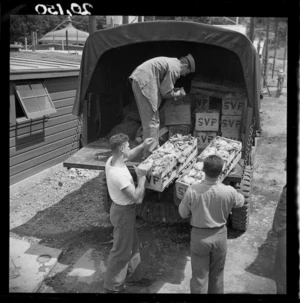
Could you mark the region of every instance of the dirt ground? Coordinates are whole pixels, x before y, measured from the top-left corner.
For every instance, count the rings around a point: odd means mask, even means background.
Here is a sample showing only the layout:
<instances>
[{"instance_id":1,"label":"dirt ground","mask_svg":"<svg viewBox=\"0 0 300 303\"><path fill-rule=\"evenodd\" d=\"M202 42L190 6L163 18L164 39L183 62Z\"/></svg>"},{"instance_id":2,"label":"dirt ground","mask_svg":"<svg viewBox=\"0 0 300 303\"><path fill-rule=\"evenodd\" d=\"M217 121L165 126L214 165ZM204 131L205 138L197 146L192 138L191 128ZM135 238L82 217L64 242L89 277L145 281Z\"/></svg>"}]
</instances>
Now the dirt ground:
<instances>
[{"instance_id":1,"label":"dirt ground","mask_svg":"<svg viewBox=\"0 0 300 303\"><path fill-rule=\"evenodd\" d=\"M62 254L56 266L45 280L39 290L40 293L103 293L103 273L108 255L112 245L111 241L112 226L102 204L107 195L103 185L104 172L80 169L68 169L62 167L46 179L10 194L10 236L62 250ZM265 96L261 103L262 134L257 140L254 168L252 199L250 211L250 223L247 231L243 233L228 228L228 251L225 269L225 293L271 294L276 292L274 278L274 265L276 238L271 230L274 212L282 188L286 182L286 175L284 169L284 159L286 155L286 94L277 98ZM143 273L157 283L151 289L133 288L130 292L147 293L189 293L190 266L189 235L190 226L179 224L172 225L147 223L138 218L137 224L141 245L141 254L143 262ZM78 259L89 250L97 270L93 277L88 279L80 278L68 275Z\"/></svg>"}]
</instances>

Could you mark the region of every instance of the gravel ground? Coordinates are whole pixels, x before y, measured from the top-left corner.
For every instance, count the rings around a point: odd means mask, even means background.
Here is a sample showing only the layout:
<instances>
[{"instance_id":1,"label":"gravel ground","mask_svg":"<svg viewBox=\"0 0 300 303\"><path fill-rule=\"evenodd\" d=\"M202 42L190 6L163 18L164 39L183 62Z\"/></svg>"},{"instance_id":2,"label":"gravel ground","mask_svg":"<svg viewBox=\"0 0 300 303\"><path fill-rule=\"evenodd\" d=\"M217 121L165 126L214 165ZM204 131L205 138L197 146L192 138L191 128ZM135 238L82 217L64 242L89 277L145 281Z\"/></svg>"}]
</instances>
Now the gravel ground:
<instances>
[{"instance_id":1,"label":"gravel ground","mask_svg":"<svg viewBox=\"0 0 300 303\"><path fill-rule=\"evenodd\" d=\"M104 172L80 169L67 169L61 166L57 171L39 182L29 185L20 192L10 193L10 236L62 250L62 254L57 265L45 280L39 292L46 293L103 293L101 267L105 265L111 246L112 226L104 209L103 201L107 198L103 182ZM263 132L258 141L254 167L252 200L250 212L250 224L247 232L243 233L228 229L228 255L225 270L225 292L273 293L274 261L276 238L271 231L272 219L281 190L286 181L283 162L286 155L286 121L282 114L286 109L286 95L279 98L265 98L262 103L261 114ZM190 259L189 246L189 226L182 224L150 224L138 218L137 226L141 244L141 252L145 276L170 286L165 286L164 291L172 293L189 293L190 270L186 267ZM84 281L68 275L76 261L89 249L93 249L92 256L99 268L91 281ZM160 292L163 284L151 291ZM147 292L144 288L132 292Z\"/></svg>"}]
</instances>

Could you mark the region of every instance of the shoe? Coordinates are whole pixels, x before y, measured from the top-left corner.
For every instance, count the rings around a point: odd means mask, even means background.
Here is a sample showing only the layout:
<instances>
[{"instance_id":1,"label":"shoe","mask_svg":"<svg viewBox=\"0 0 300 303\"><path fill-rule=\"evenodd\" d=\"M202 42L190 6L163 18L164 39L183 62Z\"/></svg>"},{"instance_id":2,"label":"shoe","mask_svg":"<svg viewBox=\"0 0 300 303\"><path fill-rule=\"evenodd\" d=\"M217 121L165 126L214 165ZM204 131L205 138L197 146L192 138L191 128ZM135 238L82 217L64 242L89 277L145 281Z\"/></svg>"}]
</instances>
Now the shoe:
<instances>
[{"instance_id":1,"label":"shoe","mask_svg":"<svg viewBox=\"0 0 300 303\"><path fill-rule=\"evenodd\" d=\"M151 280L150 280L146 278L140 278L142 279L132 281L128 281L128 283L126 280L126 285L133 286L150 286L152 284Z\"/></svg>"}]
</instances>

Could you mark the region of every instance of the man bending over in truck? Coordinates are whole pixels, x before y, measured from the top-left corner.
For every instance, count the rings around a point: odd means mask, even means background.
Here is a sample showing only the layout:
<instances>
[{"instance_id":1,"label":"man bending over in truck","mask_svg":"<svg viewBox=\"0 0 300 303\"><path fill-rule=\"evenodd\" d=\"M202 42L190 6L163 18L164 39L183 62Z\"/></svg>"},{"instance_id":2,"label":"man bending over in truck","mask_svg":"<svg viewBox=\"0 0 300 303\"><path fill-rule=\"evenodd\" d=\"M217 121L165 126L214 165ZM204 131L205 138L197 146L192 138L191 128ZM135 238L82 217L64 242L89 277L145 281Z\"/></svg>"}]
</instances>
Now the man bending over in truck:
<instances>
[{"instance_id":1,"label":"man bending over in truck","mask_svg":"<svg viewBox=\"0 0 300 303\"><path fill-rule=\"evenodd\" d=\"M192 55L188 53L188 55L179 59L166 57L158 57L148 60L137 67L132 73L129 78L132 84L132 88L137 105L141 120L143 129L143 139L149 138L153 138L154 142L149 148L144 150L144 158L148 157L154 149L158 147L159 141L159 128L160 124L159 113L159 108L163 99L172 98L179 99L185 96L186 94L183 87L179 88L174 87L176 81L182 76L195 72L195 61Z\"/></svg>"},{"instance_id":2,"label":"man bending over in truck","mask_svg":"<svg viewBox=\"0 0 300 303\"><path fill-rule=\"evenodd\" d=\"M135 225L136 220L135 205L141 203L144 195L145 176L146 172L142 171L135 167L137 178L137 186L135 186L133 179L126 165L126 161L132 159L144 148L146 148L153 143L153 139L149 138L145 140L142 144L132 149L129 148L129 137L121 133L115 135L110 138L110 146L112 151L112 155L107 161L105 169L108 191L112 201L110 212L110 218L111 222L114 227L113 234L113 246L110 252L107 264L107 269L104 281L104 287L106 292L114 293L123 292L125 289L125 279L127 285L134 285L147 286L151 284L147 278L137 279L137 269L141 261L139 247L139 241Z\"/></svg>"},{"instance_id":3,"label":"man bending over in truck","mask_svg":"<svg viewBox=\"0 0 300 303\"><path fill-rule=\"evenodd\" d=\"M204 159L203 170L205 174L205 180L201 183L196 183L190 186L186 192L179 206L179 212L182 218L186 218L191 217L190 222L192 226L191 237L191 257L192 277L190 281L190 289L191 293L224 293L224 269L227 250L227 231L226 222L232 208L241 207L244 205L244 196L236 191L232 186L222 184L219 179L223 166L223 160L214 154Z\"/></svg>"}]
</instances>

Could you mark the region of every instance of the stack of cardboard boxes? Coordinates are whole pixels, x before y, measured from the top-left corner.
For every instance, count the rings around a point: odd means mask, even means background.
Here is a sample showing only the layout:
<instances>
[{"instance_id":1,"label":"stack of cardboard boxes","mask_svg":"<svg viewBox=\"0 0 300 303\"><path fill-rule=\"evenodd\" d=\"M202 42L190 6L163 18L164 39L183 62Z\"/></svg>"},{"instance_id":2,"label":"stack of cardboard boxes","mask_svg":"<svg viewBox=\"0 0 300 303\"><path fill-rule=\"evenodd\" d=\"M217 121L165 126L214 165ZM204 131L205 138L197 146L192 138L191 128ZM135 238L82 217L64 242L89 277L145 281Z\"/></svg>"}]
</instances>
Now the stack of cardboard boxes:
<instances>
[{"instance_id":1,"label":"stack of cardboard boxes","mask_svg":"<svg viewBox=\"0 0 300 303\"><path fill-rule=\"evenodd\" d=\"M225 95L222 101L222 107L221 130L221 135L227 138L240 141L241 137L241 131L242 117L246 104L246 95L241 93L230 93Z\"/></svg>"},{"instance_id":2,"label":"stack of cardboard boxes","mask_svg":"<svg viewBox=\"0 0 300 303\"><path fill-rule=\"evenodd\" d=\"M245 90L238 87L235 88L204 83L200 79L194 78L191 83L190 93L182 99L177 101L171 100L167 100L164 107L165 126L169 129L169 138L177 133L184 135L191 134L197 139L198 151L201 152L216 136L220 136L231 139L241 141L241 129L243 116L247 102L247 98ZM207 84L207 88L204 87Z\"/></svg>"}]
</instances>

